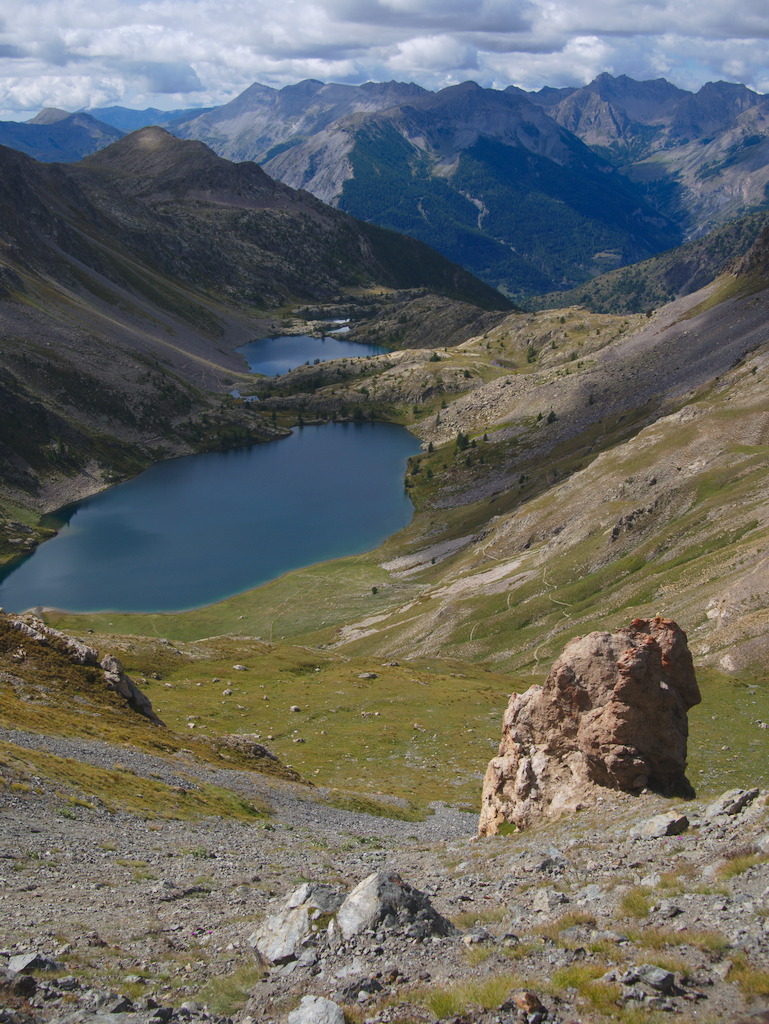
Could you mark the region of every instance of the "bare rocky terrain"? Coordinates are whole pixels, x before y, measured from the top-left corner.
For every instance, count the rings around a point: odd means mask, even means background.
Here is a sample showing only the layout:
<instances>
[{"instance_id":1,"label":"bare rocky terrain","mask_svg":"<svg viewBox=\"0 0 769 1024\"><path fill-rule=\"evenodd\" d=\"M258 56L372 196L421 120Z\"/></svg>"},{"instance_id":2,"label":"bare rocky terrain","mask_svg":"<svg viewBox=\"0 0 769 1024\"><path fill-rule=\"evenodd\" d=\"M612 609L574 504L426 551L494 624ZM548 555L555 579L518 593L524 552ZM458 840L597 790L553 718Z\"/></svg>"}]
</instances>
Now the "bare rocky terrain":
<instances>
[{"instance_id":1,"label":"bare rocky terrain","mask_svg":"<svg viewBox=\"0 0 769 1024\"><path fill-rule=\"evenodd\" d=\"M670 1020L735 1023L769 1008L769 792L736 787L717 799L667 799L635 786L633 794L595 787L591 805L521 831L497 820L496 835L478 840L478 814L436 801L427 815L403 821L403 801L380 801L377 816L334 806L320 779L313 786L268 760L261 772L220 761L206 744L190 742L147 720L152 710L115 686L116 662L103 658L106 676L89 669L89 647L17 623L7 636L0 690L6 721L16 701L37 714L37 728L0 728L0 1020L5 1024L145 1024L161 1021L232 1021L268 1024L471 1022L478 1024L590 1024ZM644 664L644 685L665 690L666 665L680 664L686 638L666 623L656 623L664 658ZM52 690L34 686L46 668L60 675L70 665L68 708L92 709L78 731L65 727ZM583 674L600 673L599 655L583 659ZM109 736L110 722L122 722L125 740ZM221 811L205 811L204 798L219 800Z\"/></svg>"},{"instance_id":2,"label":"bare rocky terrain","mask_svg":"<svg viewBox=\"0 0 769 1024\"><path fill-rule=\"evenodd\" d=\"M696 801L674 805L691 823L680 835L648 837L654 829L633 831L671 805L651 795L609 799L598 809L528 832L475 842L476 818L441 808L420 824L341 812L318 803L304 786L266 781L251 773L212 772L183 757L170 762L102 744L3 733L3 739L38 744L89 763L125 763L127 787L134 772L189 786L216 776L219 783L272 802L271 818L250 825L211 818L196 823L154 820L65 801L42 779L27 791L4 789L2 804L2 952L7 960L33 952L45 961L4 982L3 1020L132 1023L149 1020L218 1018L282 1023L304 995L322 995L342 1006L349 1020L374 1022L460 1020L483 1022L641 1020L736 1021L747 1011L769 1007L765 966L768 950L769 822L765 795L752 794L741 811L725 815ZM382 926L333 944L314 932L284 966L265 966L247 941L257 924L303 883L325 883L346 893L374 871L392 870L427 895L437 911L457 924L459 932L448 937L421 936L406 926ZM514 999L526 989L543 1004L527 1014Z\"/></svg>"}]
</instances>

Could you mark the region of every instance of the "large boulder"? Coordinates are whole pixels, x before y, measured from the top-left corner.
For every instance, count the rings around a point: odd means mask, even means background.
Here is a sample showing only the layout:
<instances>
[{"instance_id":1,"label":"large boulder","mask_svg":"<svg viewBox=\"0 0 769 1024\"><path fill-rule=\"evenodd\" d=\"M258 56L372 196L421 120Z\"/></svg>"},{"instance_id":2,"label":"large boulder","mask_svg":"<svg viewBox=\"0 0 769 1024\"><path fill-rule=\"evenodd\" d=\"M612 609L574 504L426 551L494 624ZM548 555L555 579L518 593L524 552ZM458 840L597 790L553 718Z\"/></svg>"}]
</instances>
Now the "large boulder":
<instances>
[{"instance_id":1,"label":"large boulder","mask_svg":"<svg viewBox=\"0 0 769 1024\"><path fill-rule=\"evenodd\" d=\"M490 762L484 781L479 831L481 835L494 834L505 821L524 828L543 815L550 817L591 804L603 787L637 793L647 787L668 796L694 795L685 774L688 730L687 711L701 700L686 635L675 622L657 617L651 620L638 619L613 633L595 632L568 643L542 686L537 685L520 695L514 693L503 718L503 734L498 756Z\"/></svg>"},{"instance_id":2,"label":"large boulder","mask_svg":"<svg viewBox=\"0 0 769 1024\"><path fill-rule=\"evenodd\" d=\"M402 880L396 872L381 871L369 875L352 890L340 907L336 919L336 925L343 939L348 939L364 931L381 927L399 930L412 937L447 936L457 934L456 928L433 908L428 897Z\"/></svg>"},{"instance_id":3,"label":"large boulder","mask_svg":"<svg viewBox=\"0 0 769 1024\"><path fill-rule=\"evenodd\" d=\"M288 1024L344 1024L344 1012L338 1004L322 996L307 995L302 998L300 1005L287 1016Z\"/></svg>"},{"instance_id":4,"label":"large boulder","mask_svg":"<svg viewBox=\"0 0 769 1024\"><path fill-rule=\"evenodd\" d=\"M310 938L326 927L330 918L339 908L343 900L343 893L335 887L320 883L305 883L292 893L281 908L266 918L248 938L248 942L257 952L260 958L268 964L281 965L299 958L303 948Z\"/></svg>"}]
</instances>

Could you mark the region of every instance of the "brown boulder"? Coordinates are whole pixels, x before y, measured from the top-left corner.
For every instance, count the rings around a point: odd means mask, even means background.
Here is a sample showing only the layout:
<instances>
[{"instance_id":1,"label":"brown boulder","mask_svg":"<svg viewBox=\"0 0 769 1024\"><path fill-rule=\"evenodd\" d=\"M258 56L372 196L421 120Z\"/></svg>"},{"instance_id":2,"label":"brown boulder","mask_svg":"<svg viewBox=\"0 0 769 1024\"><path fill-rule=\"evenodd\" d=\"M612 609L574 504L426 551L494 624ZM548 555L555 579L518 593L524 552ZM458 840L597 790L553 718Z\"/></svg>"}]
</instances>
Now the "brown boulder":
<instances>
[{"instance_id":1,"label":"brown boulder","mask_svg":"<svg viewBox=\"0 0 769 1024\"><path fill-rule=\"evenodd\" d=\"M687 711L701 700L685 633L675 622L657 617L651 620L638 619L613 633L595 632L567 644L543 685L512 696L503 720L503 734L498 756L491 760L484 780L479 834L493 835L504 821L523 828L542 815L550 817L591 804L602 787L638 793L646 787L667 795L690 796L694 794L685 775L688 727Z\"/></svg>"}]
</instances>

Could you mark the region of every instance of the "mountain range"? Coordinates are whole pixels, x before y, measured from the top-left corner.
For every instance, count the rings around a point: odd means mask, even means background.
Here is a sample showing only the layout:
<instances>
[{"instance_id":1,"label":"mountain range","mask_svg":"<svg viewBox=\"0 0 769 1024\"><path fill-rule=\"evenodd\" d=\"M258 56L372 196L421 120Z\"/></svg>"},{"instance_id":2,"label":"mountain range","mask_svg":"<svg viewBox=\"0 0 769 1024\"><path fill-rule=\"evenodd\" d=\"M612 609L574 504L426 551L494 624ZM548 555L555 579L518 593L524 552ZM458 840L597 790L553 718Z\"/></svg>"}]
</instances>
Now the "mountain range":
<instances>
[{"instance_id":1,"label":"mountain range","mask_svg":"<svg viewBox=\"0 0 769 1024\"><path fill-rule=\"evenodd\" d=\"M226 106L175 128L182 135L201 138L221 153L260 160L270 174L365 219L415 236L515 297L576 284L603 270L639 260L679 242L678 228L647 203L638 189L527 98L466 83L434 94L410 85L339 87L309 82L278 92L255 86Z\"/></svg>"},{"instance_id":2,"label":"mountain range","mask_svg":"<svg viewBox=\"0 0 769 1024\"><path fill-rule=\"evenodd\" d=\"M279 90L256 83L224 106L200 111L131 111L122 107L94 108L85 115L102 121L102 140L93 125L65 146L57 139L69 128L61 112L42 112L57 138L33 137L45 125L0 125L0 143L19 147L42 160L73 160L111 141L107 134L160 122L179 137L201 140L227 160L259 162L274 177L365 220L413 235L516 299L578 287L602 273L638 262L766 205L769 180L769 99L741 85L716 81L692 93L662 79L644 82L603 74L585 87L536 91L483 89L471 82L434 93L412 83L325 84L311 79Z\"/></svg>"}]
</instances>

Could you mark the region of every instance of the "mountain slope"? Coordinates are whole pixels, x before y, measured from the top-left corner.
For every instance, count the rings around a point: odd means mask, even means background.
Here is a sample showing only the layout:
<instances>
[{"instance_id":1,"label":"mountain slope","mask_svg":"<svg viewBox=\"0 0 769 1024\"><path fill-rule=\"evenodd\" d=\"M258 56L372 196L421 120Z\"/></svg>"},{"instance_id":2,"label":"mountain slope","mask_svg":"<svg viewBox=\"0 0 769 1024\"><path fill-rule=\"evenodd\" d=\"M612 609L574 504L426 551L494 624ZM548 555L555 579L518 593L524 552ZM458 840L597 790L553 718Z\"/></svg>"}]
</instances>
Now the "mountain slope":
<instances>
[{"instance_id":1,"label":"mountain slope","mask_svg":"<svg viewBox=\"0 0 769 1024\"><path fill-rule=\"evenodd\" d=\"M202 140L227 159L266 162L282 148L288 148L325 129L338 120L350 115L378 111L428 95L427 91L416 85L395 82L383 83L366 83L360 86L350 86L307 80L278 90L255 83L233 100L223 106L189 119L174 128L181 137Z\"/></svg>"},{"instance_id":2,"label":"mountain slope","mask_svg":"<svg viewBox=\"0 0 769 1024\"><path fill-rule=\"evenodd\" d=\"M333 364L300 370L288 390L277 381L259 385L263 408L329 416L342 404L402 411L404 420L423 441L423 454L410 460L406 484L417 510L413 524L374 553L307 569L210 609L173 616L124 616L116 627L129 633L159 630L184 640L236 627L256 636L276 631L295 642L329 645L346 656L395 659L446 657L481 662L498 670L536 673L557 655L567 638L641 615L670 614L689 632L698 662L728 673L763 674L769 661L769 586L766 551L769 535L769 415L765 394L769 373L769 227L735 273L727 274L704 290L662 308L651 317L592 314L578 308L509 316L447 352L404 351L390 354L367 375L340 376ZM97 616L80 624L110 630Z\"/></svg>"},{"instance_id":3,"label":"mountain slope","mask_svg":"<svg viewBox=\"0 0 769 1024\"><path fill-rule=\"evenodd\" d=\"M14 148L38 160L46 162L73 162L110 144L123 136L122 131L83 112L71 114L64 111L47 108L27 123L11 122L0 122L0 145Z\"/></svg>"},{"instance_id":4,"label":"mountain slope","mask_svg":"<svg viewBox=\"0 0 769 1024\"><path fill-rule=\"evenodd\" d=\"M701 234L713 226L767 203L769 176L769 98L740 85L725 82L707 83L695 95L661 80L642 82L604 74L588 85L560 96L546 90L528 95L532 102L541 104L554 119L621 168L633 180L645 187L650 198L691 234Z\"/></svg>"},{"instance_id":5,"label":"mountain slope","mask_svg":"<svg viewBox=\"0 0 769 1024\"><path fill-rule=\"evenodd\" d=\"M555 292L532 300L538 309L581 304L596 312L619 313L635 313L651 311L674 299L688 295L709 284L723 272L733 267L754 245L767 221L768 213L762 212L734 220L677 248L632 266L606 273L568 292Z\"/></svg>"}]
</instances>

